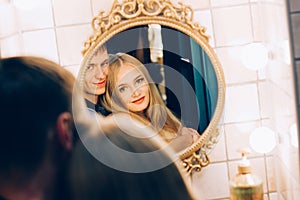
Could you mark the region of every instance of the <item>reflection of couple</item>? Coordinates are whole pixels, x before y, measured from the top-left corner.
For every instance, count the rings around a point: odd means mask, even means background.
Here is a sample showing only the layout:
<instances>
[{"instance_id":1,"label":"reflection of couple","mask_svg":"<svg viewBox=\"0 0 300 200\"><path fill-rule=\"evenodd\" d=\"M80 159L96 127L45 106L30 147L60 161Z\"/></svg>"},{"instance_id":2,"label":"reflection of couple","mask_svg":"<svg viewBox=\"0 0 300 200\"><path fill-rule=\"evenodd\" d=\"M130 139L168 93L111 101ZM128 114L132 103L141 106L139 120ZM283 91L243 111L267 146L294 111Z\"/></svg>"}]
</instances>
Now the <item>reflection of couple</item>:
<instances>
[{"instance_id":1,"label":"reflection of couple","mask_svg":"<svg viewBox=\"0 0 300 200\"><path fill-rule=\"evenodd\" d=\"M155 84L152 80L145 66L138 60L134 57L124 53L118 53L109 57L106 46L100 47L92 58L89 65L86 69L86 73L84 83L85 97L89 110L95 112L95 111L105 116L109 115L111 113L119 113L117 112L127 113L134 118L146 125L151 125L154 130L158 132L161 137L167 142L170 142L175 151L179 151L184 149L189 146L199 138L199 134L193 129L182 127L181 123L165 105L159 93Z\"/></svg>"}]
</instances>

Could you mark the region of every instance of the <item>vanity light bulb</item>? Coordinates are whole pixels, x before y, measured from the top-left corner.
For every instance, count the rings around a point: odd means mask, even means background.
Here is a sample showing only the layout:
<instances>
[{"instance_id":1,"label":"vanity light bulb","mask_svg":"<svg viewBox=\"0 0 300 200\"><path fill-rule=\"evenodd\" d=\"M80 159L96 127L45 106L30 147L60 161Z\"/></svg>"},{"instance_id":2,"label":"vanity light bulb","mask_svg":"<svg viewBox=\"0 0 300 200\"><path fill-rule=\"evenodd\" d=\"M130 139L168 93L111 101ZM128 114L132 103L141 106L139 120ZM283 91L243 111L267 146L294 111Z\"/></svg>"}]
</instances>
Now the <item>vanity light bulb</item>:
<instances>
[{"instance_id":1,"label":"vanity light bulb","mask_svg":"<svg viewBox=\"0 0 300 200\"><path fill-rule=\"evenodd\" d=\"M247 45L242 49L241 60L243 65L247 68L251 70L257 70L267 65L268 59L268 51L265 46L261 43L252 43Z\"/></svg>"},{"instance_id":2,"label":"vanity light bulb","mask_svg":"<svg viewBox=\"0 0 300 200\"><path fill-rule=\"evenodd\" d=\"M249 141L251 148L255 151L259 153L268 153L272 151L275 147L276 143L275 134L270 128L264 127L261 127L257 128L250 134Z\"/></svg>"},{"instance_id":3,"label":"vanity light bulb","mask_svg":"<svg viewBox=\"0 0 300 200\"><path fill-rule=\"evenodd\" d=\"M292 124L289 130L290 137L290 141L291 145L295 147L296 148L298 148L299 144L298 143L298 137L296 124L294 124L296 123Z\"/></svg>"}]
</instances>

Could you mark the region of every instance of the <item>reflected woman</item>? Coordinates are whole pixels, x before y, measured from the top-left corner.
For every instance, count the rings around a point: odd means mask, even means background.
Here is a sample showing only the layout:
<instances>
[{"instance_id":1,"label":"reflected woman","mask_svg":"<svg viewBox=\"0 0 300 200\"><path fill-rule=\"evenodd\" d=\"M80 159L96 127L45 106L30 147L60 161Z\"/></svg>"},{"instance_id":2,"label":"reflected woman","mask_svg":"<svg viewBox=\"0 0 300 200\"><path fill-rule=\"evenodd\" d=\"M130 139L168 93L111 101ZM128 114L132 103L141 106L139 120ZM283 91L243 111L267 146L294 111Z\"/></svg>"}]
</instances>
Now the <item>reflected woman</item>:
<instances>
[{"instance_id":1,"label":"reflected woman","mask_svg":"<svg viewBox=\"0 0 300 200\"><path fill-rule=\"evenodd\" d=\"M110 65L107 80L106 91L105 98L102 99L102 103L104 107L114 113L122 112L129 113L131 117L140 121L148 126L150 125L165 141L171 144L173 149L178 152L193 144L200 136L194 129L183 127L181 123L169 109L165 105L159 93L155 84L152 80L145 66L137 59L125 53L118 53L110 57Z\"/></svg>"}]
</instances>

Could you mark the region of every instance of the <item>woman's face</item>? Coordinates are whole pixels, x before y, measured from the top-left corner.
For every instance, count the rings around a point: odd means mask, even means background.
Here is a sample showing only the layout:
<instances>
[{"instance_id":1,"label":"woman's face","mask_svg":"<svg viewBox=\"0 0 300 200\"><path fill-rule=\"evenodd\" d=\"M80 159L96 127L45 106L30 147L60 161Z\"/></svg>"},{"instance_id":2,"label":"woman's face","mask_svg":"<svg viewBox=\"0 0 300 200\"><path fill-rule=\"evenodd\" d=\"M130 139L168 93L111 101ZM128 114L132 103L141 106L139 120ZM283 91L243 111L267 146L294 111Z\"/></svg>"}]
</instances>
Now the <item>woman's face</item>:
<instances>
[{"instance_id":1,"label":"woman's face","mask_svg":"<svg viewBox=\"0 0 300 200\"><path fill-rule=\"evenodd\" d=\"M123 63L117 75L117 79L116 90L122 102L126 105L128 110L132 112L140 112L145 110L148 106L150 101L149 100L150 95L149 94L149 86L147 81L143 74L140 71L133 67L125 63Z\"/></svg>"}]
</instances>

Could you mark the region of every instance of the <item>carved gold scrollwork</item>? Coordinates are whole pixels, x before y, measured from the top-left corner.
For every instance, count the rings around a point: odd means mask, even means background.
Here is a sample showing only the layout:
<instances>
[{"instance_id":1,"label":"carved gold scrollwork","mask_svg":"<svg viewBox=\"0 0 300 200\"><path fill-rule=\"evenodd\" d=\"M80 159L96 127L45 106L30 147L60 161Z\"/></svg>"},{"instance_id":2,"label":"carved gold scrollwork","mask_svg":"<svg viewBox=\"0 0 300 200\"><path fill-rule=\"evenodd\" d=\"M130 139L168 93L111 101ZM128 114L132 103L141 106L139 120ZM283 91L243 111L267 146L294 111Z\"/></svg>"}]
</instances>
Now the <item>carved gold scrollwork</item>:
<instances>
[{"instance_id":1,"label":"carved gold scrollwork","mask_svg":"<svg viewBox=\"0 0 300 200\"><path fill-rule=\"evenodd\" d=\"M112 8L108 14L104 15L103 11L99 12L97 16L92 19L92 26L94 33L84 44L84 48L82 54L84 55L90 47L94 45L98 38L105 32L115 25L119 23L123 20L129 20L138 17L149 16L147 17L159 16L180 22L188 25L191 29L196 31L208 41L209 37L206 33L206 28L201 26L197 23L193 22L193 16L194 14L192 8L183 4L184 3L178 2L179 6L173 5L170 0L123 0L125 3L119 3L119 1L115 0L113 4Z\"/></svg>"},{"instance_id":2,"label":"carved gold scrollwork","mask_svg":"<svg viewBox=\"0 0 300 200\"><path fill-rule=\"evenodd\" d=\"M198 172L202 170L202 168L210 164L210 160L207 154L208 154L208 151L212 149L218 141L218 136L219 138L220 133L219 129L215 129L217 130L212 134L210 136L207 140L208 141L204 142L202 146L196 151L188 157L184 159L183 160L182 162L183 166L188 173L189 174L193 172L194 171Z\"/></svg>"},{"instance_id":3,"label":"carved gold scrollwork","mask_svg":"<svg viewBox=\"0 0 300 200\"><path fill-rule=\"evenodd\" d=\"M191 156L183 160L183 165L188 174L192 173L193 171L197 171L197 172L201 171L202 168L206 166L210 163L209 157L208 157L207 153L200 150L198 152L194 152Z\"/></svg>"}]
</instances>

